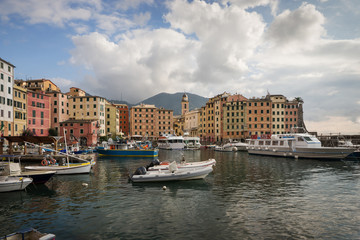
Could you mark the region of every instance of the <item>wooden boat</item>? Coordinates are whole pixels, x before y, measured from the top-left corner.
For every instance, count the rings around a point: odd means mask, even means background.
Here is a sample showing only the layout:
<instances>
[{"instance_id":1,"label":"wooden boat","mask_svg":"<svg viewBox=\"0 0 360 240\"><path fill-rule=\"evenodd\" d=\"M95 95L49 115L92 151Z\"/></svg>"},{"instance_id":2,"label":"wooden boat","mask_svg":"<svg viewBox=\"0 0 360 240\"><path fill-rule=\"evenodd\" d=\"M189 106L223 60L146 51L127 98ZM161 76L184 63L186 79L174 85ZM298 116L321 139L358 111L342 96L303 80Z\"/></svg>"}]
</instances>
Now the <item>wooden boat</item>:
<instances>
[{"instance_id":1,"label":"wooden boat","mask_svg":"<svg viewBox=\"0 0 360 240\"><path fill-rule=\"evenodd\" d=\"M178 168L175 161L168 165L170 166L166 170L150 171L146 171L146 167L141 167L136 170L134 174L130 176L130 180L135 183L140 182L159 182L170 181L189 180L202 179L206 177L210 173L214 170L212 166L188 168Z\"/></svg>"},{"instance_id":2,"label":"wooden boat","mask_svg":"<svg viewBox=\"0 0 360 240\"><path fill-rule=\"evenodd\" d=\"M7 192L20 190L24 190L33 180L30 178L25 177L7 176L0 176L0 192Z\"/></svg>"},{"instance_id":3,"label":"wooden boat","mask_svg":"<svg viewBox=\"0 0 360 240\"><path fill-rule=\"evenodd\" d=\"M40 184L45 183L53 177L56 172L57 171L21 171L20 163L9 162L8 164L7 164L9 168L9 176L25 177L32 178L34 184Z\"/></svg>"},{"instance_id":4,"label":"wooden boat","mask_svg":"<svg viewBox=\"0 0 360 240\"><path fill-rule=\"evenodd\" d=\"M53 171L57 172L55 174L61 175L70 174L81 174L90 173L92 165L91 162L85 162L83 163L77 163L67 164L62 166L58 165L38 166L27 166L24 168L28 170L45 171Z\"/></svg>"},{"instance_id":5,"label":"wooden boat","mask_svg":"<svg viewBox=\"0 0 360 240\"><path fill-rule=\"evenodd\" d=\"M23 239L28 240L54 240L56 236L54 234L48 233L41 233L35 229L31 228L30 229L26 229L18 231L14 233L9 234L5 236L0 237L0 240L19 240Z\"/></svg>"},{"instance_id":6,"label":"wooden boat","mask_svg":"<svg viewBox=\"0 0 360 240\"><path fill-rule=\"evenodd\" d=\"M202 167L213 166L216 164L216 160L214 159L209 159L205 161L193 162L187 162L184 160L183 160L179 163L177 163L177 168L181 169L184 168L193 168ZM149 171L153 171L164 170L168 169L170 164L169 162L159 162L158 160L154 160L156 161L152 161L147 167L148 172Z\"/></svg>"}]
</instances>

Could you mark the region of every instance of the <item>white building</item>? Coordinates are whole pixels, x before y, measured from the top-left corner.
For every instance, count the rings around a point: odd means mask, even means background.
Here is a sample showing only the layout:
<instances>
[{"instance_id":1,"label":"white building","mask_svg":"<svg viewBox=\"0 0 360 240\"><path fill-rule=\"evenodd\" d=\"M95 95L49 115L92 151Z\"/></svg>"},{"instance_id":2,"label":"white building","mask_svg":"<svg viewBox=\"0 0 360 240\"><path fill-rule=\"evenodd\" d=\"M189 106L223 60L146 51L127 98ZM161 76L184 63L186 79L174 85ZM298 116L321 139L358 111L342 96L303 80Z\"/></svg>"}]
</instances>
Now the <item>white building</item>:
<instances>
[{"instance_id":1,"label":"white building","mask_svg":"<svg viewBox=\"0 0 360 240\"><path fill-rule=\"evenodd\" d=\"M13 135L13 97L14 72L14 65L0 58L0 135L2 134L5 136Z\"/></svg>"}]
</instances>

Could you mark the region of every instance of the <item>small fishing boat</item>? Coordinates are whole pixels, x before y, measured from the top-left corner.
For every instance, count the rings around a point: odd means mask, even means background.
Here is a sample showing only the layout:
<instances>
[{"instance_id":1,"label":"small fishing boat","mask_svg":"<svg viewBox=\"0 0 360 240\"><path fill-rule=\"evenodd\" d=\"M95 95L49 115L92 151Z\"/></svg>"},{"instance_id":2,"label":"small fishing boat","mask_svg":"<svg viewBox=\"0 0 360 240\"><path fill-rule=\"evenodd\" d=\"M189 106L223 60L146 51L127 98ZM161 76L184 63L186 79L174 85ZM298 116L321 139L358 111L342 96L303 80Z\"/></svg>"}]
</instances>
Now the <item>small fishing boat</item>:
<instances>
[{"instance_id":1,"label":"small fishing boat","mask_svg":"<svg viewBox=\"0 0 360 240\"><path fill-rule=\"evenodd\" d=\"M170 181L189 180L202 179L206 177L210 173L214 170L212 166L188 168L177 168L177 164L174 160L166 170L147 171L145 167L141 167L136 170L134 174L130 176L130 180L135 183L142 182L159 182Z\"/></svg>"},{"instance_id":2,"label":"small fishing boat","mask_svg":"<svg viewBox=\"0 0 360 240\"><path fill-rule=\"evenodd\" d=\"M0 158L4 159L4 158L9 160L5 162L0 162L0 174L2 175L20 177L25 177L32 178L34 184L44 183L48 181L57 172L53 171L22 171L20 162L21 156L22 155L0 155ZM17 157L19 162L14 162Z\"/></svg>"},{"instance_id":3,"label":"small fishing boat","mask_svg":"<svg viewBox=\"0 0 360 240\"><path fill-rule=\"evenodd\" d=\"M32 228L28 228L30 229L26 229L18 231L14 233L9 234L5 236L1 236L0 239L1 240L22 240L20 239L29 240L54 240L56 236L54 234L48 233L42 233Z\"/></svg>"},{"instance_id":4,"label":"small fishing boat","mask_svg":"<svg viewBox=\"0 0 360 240\"><path fill-rule=\"evenodd\" d=\"M82 163L70 163L63 165L57 165L59 164L44 166L27 166L24 168L28 170L43 171L55 171L57 175L74 174L81 174L90 173L92 165L91 162L84 162Z\"/></svg>"},{"instance_id":5,"label":"small fishing boat","mask_svg":"<svg viewBox=\"0 0 360 240\"><path fill-rule=\"evenodd\" d=\"M214 159L209 159L205 161L193 162L187 162L183 159L180 163L177 163L177 168L181 169L184 168L193 168L202 167L213 166L216 164L216 160ZM151 171L165 170L169 168L170 163L168 162L159 162L157 159L153 161L146 167L146 170Z\"/></svg>"},{"instance_id":6,"label":"small fishing boat","mask_svg":"<svg viewBox=\"0 0 360 240\"><path fill-rule=\"evenodd\" d=\"M24 190L33 180L30 178L25 177L7 176L0 176L0 192L7 192L20 190Z\"/></svg>"}]
</instances>

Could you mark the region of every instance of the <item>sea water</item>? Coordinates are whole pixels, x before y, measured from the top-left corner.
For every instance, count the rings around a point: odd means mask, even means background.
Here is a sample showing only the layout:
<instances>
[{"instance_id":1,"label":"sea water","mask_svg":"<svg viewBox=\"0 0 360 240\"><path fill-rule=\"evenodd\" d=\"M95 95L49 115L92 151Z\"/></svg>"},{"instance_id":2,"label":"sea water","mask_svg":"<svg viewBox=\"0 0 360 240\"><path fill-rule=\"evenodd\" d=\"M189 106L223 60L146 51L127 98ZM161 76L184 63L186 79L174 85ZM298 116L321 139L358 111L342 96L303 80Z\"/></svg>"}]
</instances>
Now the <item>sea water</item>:
<instances>
[{"instance_id":1,"label":"sea water","mask_svg":"<svg viewBox=\"0 0 360 240\"><path fill-rule=\"evenodd\" d=\"M32 227L42 232L55 233L57 239L360 239L360 162L304 160L283 158L254 156L244 152L218 152L203 149L192 151L179 151L159 150L159 161L180 161L183 155L188 162L206 160L214 157L217 162L212 172L203 180L199 180L159 183L140 183L134 184L128 181L128 176L140 166L146 165L152 160L144 158L97 157L97 163L90 174L80 175L58 175L44 185L33 185L25 191L6 193L0 193L0 234L4 235L25 228Z\"/></svg>"}]
</instances>

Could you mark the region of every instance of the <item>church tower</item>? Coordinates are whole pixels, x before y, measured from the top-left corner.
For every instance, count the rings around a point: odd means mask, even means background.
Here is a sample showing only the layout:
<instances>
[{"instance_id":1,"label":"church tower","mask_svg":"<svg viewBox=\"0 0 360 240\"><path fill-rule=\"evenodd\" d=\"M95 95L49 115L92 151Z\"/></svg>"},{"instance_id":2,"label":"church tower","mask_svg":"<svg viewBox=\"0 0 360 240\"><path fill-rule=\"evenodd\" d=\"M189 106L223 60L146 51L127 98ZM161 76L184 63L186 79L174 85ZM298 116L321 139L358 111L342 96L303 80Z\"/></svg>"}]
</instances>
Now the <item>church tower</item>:
<instances>
[{"instance_id":1,"label":"church tower","mask_svg":"<svg viewBox=\"0 0 360 240\"><path fill-rule=\"evenodd\" d=\"M189 105L188 96L184 93L182 97L181 106L181 112L182 116L186 114L188 111L189 113Z\"/></svg>"}]
</instances>

